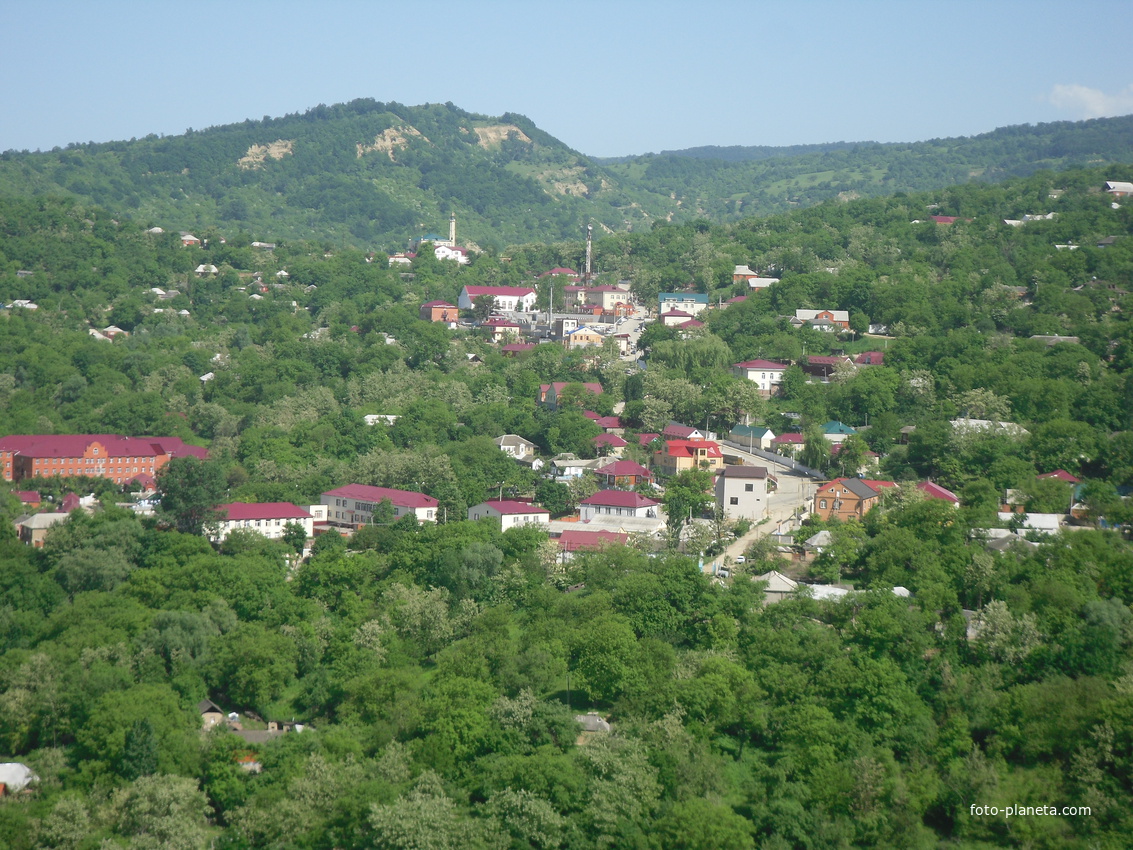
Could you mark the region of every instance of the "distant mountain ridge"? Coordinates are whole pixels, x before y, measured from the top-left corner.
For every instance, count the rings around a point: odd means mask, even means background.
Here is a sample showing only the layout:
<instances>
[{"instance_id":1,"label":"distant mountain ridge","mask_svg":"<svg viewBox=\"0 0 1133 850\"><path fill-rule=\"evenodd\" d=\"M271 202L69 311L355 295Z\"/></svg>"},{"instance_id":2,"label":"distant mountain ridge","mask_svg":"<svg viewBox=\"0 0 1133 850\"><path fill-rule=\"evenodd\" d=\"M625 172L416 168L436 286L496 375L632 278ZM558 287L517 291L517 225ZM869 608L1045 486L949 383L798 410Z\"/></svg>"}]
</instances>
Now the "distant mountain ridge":
<instances>
[{"instance_id":1,"label":"distant mountain ridge","mask_svg":"<svg viewBox=\"0 0 1133 850\"><path fill-rule=\"evenodd\" d=\"M524 242L578 239L588 221L607 232L649 228L657 220L707 219L720 222L781 211L828 200L926 190L978 180L993 181L1050 169L1133 161L1133 116L1004 128L979 136L904 144L834 143L786 147L704 147L619 159L590 158L544 132L523 115L508 113L498 117L469 113L449 103L411 106L364 99L283 116L120 142L77 144L47 152L0 153L0 192L16 195L69 194L148 223L188 230L216 227L268 240L310 238L383 250L399 250L413 237L446 230L450 213L457 214L459 242L491 249Z\"/></svg>"}]
</instances>

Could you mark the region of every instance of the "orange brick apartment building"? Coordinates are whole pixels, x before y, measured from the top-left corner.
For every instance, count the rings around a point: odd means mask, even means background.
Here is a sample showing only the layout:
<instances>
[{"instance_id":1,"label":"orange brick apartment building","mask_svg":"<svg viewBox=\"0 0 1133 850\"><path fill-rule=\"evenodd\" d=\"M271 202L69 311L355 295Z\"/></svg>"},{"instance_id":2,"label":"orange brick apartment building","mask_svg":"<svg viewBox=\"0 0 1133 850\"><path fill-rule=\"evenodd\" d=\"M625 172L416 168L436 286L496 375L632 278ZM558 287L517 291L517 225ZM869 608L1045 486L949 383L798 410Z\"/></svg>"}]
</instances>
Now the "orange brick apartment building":
<instances>
[{"instance_id":1,"label":"orange brick apartment building","mask_svg":"<svg viewBox=\"0 0 1133 850\"><path fill-rule=\"evenodd\" d=\"M37 478L84 476L108 478L118 484L126 484L140 475L154 476L171 458L183 456L207 457L206 449L187 445L178 437L145 437L133 438L107 434L95 435L13 435L0 438L0 463L3 480L14 481Z\"/></svg>"}]
</instances>

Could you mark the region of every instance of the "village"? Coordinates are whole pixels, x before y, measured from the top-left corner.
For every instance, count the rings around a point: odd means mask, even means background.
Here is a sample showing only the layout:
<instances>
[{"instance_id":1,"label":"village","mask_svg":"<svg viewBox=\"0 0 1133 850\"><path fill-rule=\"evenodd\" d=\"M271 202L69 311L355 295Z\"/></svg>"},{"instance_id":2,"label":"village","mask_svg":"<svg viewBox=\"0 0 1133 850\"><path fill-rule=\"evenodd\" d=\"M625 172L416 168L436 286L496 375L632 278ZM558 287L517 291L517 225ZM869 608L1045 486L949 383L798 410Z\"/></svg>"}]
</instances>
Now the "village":
<instances>
[{"instance_id":1,"label":"village","mask_svg":"<svg viewBox=\"0 0 1133 850\"><path fill-rule=\"evenodd\" d=\"M725 585L745 569L751 549L766 539L790 570L750 576L769 583L768 600L804 584L815 585L806 568L831 540L829 532L805 533L811 522L861 520L899 485L876 477L880 454L861 448L870 424L830 420L819 427L819 438L835 458L850 439L855 462L836 478L801 463L806 441L801 429L776 432L744 415L723 434L672 420L658 433L632 429L619 415L626 401L606 402L613 414L602 415L589 408L605 391L598 381L542 383L535 402L547 411L577 407L598 427L585 458L571 452L548 455L527 434L495 434L499 452L547 481L584 488L573 510L553 512L529 493L499 491L454 517L429 493L348 481L322 493L318 504L243 501L219 504L204 533L218 546L235 530L300 541L299 557L309 556L312 544L325 533L348 536L368 526L398 522L445 523L460 519L491 521L503 531L529 525L546 531L564 567L576 553L615 544L661 551L667 544L696 557L703 571ZM629 376L649 370L648 351L639 348L643 333L656 324L678 340L697 339L709 312L724 309L781 283L774 275L737 264L731 282L742 293L713 304L707 294L685 291L660 293L654 303L641 303L629 280L595 285L588 231L583 272L559 266L538 274L530 286L463 285L455 303L433 299L420 305L418 320L443 327L457 336L473 334L520 364L540 345L560 346L594 368L616 356ZM156 479L164 465L176 457L207 458L207 451L172 438L89 435L16 435L0 438L3 478L15 485L31 479L82 476L104 477L128 491L130 498L120 503L145 517L161 506ZM779 317L787 327L808 329L830 336L832 353L787 360L754 359L733 363L730 377L750 383L764 401L779 396L787 371L796 366L809 382L826 384L884 364L887 327L851 328L849 311L822 307ZM1084 517L1085 509L1075 498L1081 480L1055 468L1038 477L1063 482L1070 491L1065 514L1027 514L1009 490L1001 495L1000 520L1018 519L1011 530L988 529L989 545L997 548L1041 534L1052 534ZM52 527L66 520L71 510L97 510L97 499L71 493L54 505L32 490L13 490L25 510L15 523L19 539L40 548ZM467 265L470 251L457 243L455 215L451 216L448 239L432 234L414 240L409 253L389 255L390 269L410 267L418 250L432 251L438 260ZM686 471L708 473L705 499L685 516L667 516L666 487ZM1028 432L1013 423L963 418L951 422L955 430L973 429L1024 437ZM900 487L959 508L959 496L929 479ZM860 335L878 347L848 355L836 340ZM90 330L91 337L108 342L130 335L114 326ZM399 415L376 413L365 416L369 427L390 428ZM1047 346L1077 342L1076 337L1032 335ZM255 274L250 298L261 299L272 290ZM217 274L217 267L202 263L193 272L198 278ZM818 593L844 593L851 587L816 584ZM1107 183L1108 194L1123 198L1126 184ZM289 274L281 267L272 288L285 288ZM932 225L947 228L955 219L933 215ZM180 234L186 248L202 244L193 234ZM179 294L153 289L157 304ZM32 301L17 301L9 308L38 309ZM254 249L271 252L274 243L252 242ZM901 430L899 442L907 442L915 425ZM199 377L202 386L217 376L211 370ZM218 353L211 362L220 370L226 357Z\"/></svg>"}]
</instances>

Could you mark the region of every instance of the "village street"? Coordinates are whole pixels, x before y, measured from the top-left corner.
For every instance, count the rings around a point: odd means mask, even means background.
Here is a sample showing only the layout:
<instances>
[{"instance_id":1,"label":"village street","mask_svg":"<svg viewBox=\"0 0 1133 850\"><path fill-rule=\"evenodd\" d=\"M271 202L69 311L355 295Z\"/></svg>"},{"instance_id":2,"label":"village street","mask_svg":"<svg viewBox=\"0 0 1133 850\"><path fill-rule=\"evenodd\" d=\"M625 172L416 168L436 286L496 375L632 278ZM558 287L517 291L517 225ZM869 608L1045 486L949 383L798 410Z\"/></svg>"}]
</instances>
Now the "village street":
<instances>
[{"instance_id":1,"label":"village street","mask_svg":"<svg viewBox=\"0 0 1133 850\"><path fill-rule=\"evenodd\" d=\"M817 485L815 481L793 470L785 464L780 464L729 446L728 452L741 456L746 464L768 467L769 474L778 480L778 489L769 496L768 520L753 526L748 533L727 546L723 554L705 565L705 571L711 573L720 568L729 568L736 557L743 554L750 545L764 536L782 531L787 532L792 526L788 521L808 509Z\"/></svg>"}]
</instances>

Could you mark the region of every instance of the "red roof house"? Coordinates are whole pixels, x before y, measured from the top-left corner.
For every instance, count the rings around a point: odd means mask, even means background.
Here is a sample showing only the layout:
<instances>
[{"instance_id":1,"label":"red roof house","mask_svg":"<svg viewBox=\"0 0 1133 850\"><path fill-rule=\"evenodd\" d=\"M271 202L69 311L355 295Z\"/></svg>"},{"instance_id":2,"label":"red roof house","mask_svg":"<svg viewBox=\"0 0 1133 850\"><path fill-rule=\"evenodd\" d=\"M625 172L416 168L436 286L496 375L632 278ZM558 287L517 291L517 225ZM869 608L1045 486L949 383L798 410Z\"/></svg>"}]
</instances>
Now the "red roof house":
<instances>
[{"instance_id":1,"label":"red roof house","mask_svg":"<svg viewBox=\"0 0 1133 850\"><path fill-rule=\"evenodd\" d=\"M632 487L645 483L652 483L653 475L649 470L633 461L621 460L596 469L595 474L606 487Z\"/></svg>"}]
</instances>

